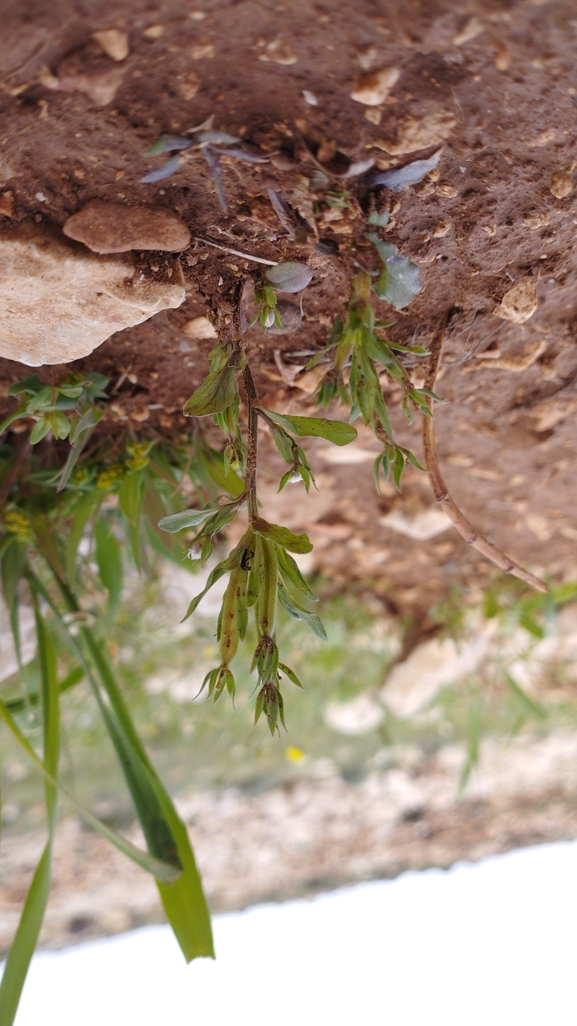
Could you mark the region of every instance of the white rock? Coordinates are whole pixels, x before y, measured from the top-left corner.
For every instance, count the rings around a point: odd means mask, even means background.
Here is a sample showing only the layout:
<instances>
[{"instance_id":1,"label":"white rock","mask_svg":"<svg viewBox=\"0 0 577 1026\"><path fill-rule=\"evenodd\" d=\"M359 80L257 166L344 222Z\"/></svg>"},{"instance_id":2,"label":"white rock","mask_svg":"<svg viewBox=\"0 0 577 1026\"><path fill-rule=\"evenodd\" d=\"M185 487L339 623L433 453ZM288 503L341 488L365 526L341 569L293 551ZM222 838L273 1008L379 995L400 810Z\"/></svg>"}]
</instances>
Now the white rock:
<instances>
[{"instance_id":1,"label":"white rock","mask_svg":"<svg viewBox=\"0 0 577 1026\"><path fill-rule=\"evenodd\" d=\"M370 695L361 694L348 702L328 702L322 716L329 727L339 733L352 736L369 732L381 722L384 716L384 710Z\"/></svg>"},{"instance_id":2,"label":"white rock","mask_svg":"<svg viewBox=\"0 0 577 1026\"><path fill-rule=\"evenodd\" d=\"M190 338L197 339L216 339L218 336L214 326L206 316L198 316L186 322L182 328L182 332Z\"/></svg>"},{"instance_id":3,"label":"white rock","mask_svg":"<svg viewBox=\"0 0 577 1026\"><path fill-rule=\"evenodd\" d=\"M439 110L427 115L420 120L408 116L398 125L396 142L385 139L376 139L374 145L392 155L401 155L438 145L449 137L456 123L456 116L451 110Z\"/></svg>"},{"instance_id":4,"label":"white rock","mask_svg":"<svg viewBox=\"0 0 577 1026\"><path fill-rule=\"evenodd\" d=\"M365 449L353 443L346 446L337 448L333 446L324 447L318 450L318 456L326 462L331 464L340 465L347 465L358 464L375 460L378 454L378 452Z\"/></svg>"},{"instance_id":5,"label":"white rock","mask_svg":"<svg viewBox=\"0 0 577 1026\"><path fill-rule=\"evenodd\" d=\"M93 37L99 44L107 55L117 62L124 60L129 52L129 41L127 33L117 29L108 29L93 33Z\"/></svg>"},{"instance_id":6,"label":"white rock","mask_svg":"<svg viewBox=\"0 0 577 1026\"><path fill-rule=\"evenodd\" d=\"M442 533L451 527L452 523L448 516L437 506L433 506L412 516L395 509L379 518L380 524L408 537L420 541L428 540Z\"/></svg>"},{"instance_id":7,"label":"white rock","mask_svg":"<svg viewBox=\"0 0 577 1026\"><path fill-rule=\"evenodd\" d=\"M416 647L404 662L396 664L391 671L381 692L381 698L394 715L400 718L410 717L430 702L442 687L451 684L477 669L485 656L490 638L495 628L494 621L489 621L483 632L471 641L458 644L451 638L433 639Z\"/></svg>"},{"instance_id":8,"label":"white rock","mask_svg":"<svg viewBox=\"0 0 577 1026\"><path fill-rule=\"evenodd\" d=\"M174 264L175 273L169 283L141 279L136 274L132 255L99 256L64 238L58 230L42 225L32 224L0 232L0 307L3 313L0 323L0 356L32 366L69 362L86 356L115 332L142 322L161 310L180 306L186 296L180 264Z\"/></svg>"},{"instance_id":9,"label":"white rock","mask_svg":"<svg viewBox=\"0 0 577 1026\"><path fill-rule=\"evenodd\" d=\"M392 67L361 74L356 79L353 90L350 95L353 100L368 106L377 106L384 102L390 91L400 76L400 69Z\"/></svg>"},{"instance_id":10,"label":"white rock","mask_svg":"<svg viewBox=\"0 0 577 1026\"><path fill-rule=\"evenodd\" d=\"M525 279L516 283L503 297L501 302L493 312L497 316L513 323L524 323L534 314L538 305L536 280L530 279Z\"/></svg>"}]
</instances>

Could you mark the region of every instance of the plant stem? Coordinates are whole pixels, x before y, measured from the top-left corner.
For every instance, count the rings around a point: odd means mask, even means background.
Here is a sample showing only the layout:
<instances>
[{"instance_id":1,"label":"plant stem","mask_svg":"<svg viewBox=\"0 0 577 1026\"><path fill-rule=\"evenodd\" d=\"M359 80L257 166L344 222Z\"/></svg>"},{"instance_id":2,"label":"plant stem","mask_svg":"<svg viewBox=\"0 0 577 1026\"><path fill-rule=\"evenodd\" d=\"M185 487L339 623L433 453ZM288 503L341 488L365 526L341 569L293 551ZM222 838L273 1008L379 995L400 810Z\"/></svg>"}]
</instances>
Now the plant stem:
<instances>
[{"instance_id":1,"label":"plant stem","mask_svg":"<svg viewBox=\"0 0 577 1026\"><path fill-rule=\"evenodd\" d=\"M258 403L258 396L250 368L247 364L242 373L246 392L248 408L248 438L246 472L246 482L247 504L249 519L258 517L258 504L256 490L257 468L258 462L258 415L256 407Z\"/></svg>"},{"instance_id":2,"label":"plant stem","mask_svg":"<svg viewBox=\"0 0 577 1026\"><path fill-rule=\"evenodd\" d=\"M517 564L478 531L457 506L449 492L440 470L436 449L434 429L434 418L423 416L423 439L424 459L430 482L435 498L466 542L503 570L522 580L539 591L547 593L549 589L545 583ZM445 321L435 334L430 347L431 354L429 359L425 384L426 389L434 391L444 338L446 323ZM427 398L428 408L432 409L432 400Z\"/></svg>"}]
</instances>

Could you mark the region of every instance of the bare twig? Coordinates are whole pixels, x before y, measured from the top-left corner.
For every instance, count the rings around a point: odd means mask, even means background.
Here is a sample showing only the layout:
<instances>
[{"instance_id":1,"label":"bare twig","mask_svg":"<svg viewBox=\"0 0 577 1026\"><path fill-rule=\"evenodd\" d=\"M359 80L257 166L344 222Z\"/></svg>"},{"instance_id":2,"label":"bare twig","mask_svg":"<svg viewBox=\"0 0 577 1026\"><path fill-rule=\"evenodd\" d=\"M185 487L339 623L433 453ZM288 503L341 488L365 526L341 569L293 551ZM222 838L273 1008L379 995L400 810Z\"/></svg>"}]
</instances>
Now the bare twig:
<instances>
[{"instance_id":1,"label":"bare twig","mask_svg":"<svg viewBox=\"0 0 577 1026\"><path fill-rule=\"evenodd\" d=\"M269 260L258 256L246 253L230 247L224 246L208 239L194 235L193 238L197 241L236 256L259 263L275 267L278 261Z\"/></svg>"},{"instance_id":2,"label":"bare twig","mask_svg":"<svg viewBox=\"0 0 577 1026\"><path fill-rule=\"evenodd\" d=\"M423 417L423 439L424 459L432 489L436 499L465 541L504 571L515 576L541 592L549 592L545 583L520 566L481 534L475 528L457 506L449 493L439 467L435 441L433 417ZM446 325L446 320L435 334L429 347L431 353L428 364L425 387L433 392L439 366ZM432 410L433 399L428 399L428 408Z\"/></svg>"}]
</instances>

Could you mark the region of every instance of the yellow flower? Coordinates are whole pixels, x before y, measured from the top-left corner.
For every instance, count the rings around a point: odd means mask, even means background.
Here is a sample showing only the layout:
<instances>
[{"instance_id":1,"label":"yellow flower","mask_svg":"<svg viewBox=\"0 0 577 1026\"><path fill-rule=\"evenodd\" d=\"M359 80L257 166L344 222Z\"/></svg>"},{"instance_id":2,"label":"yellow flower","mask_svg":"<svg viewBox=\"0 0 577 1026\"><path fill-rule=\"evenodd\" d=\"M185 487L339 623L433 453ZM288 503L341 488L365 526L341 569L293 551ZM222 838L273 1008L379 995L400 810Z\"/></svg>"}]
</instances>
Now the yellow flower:
<instances>
[{"instance_id":1,"label":"yellow flower","mask_svg":"<svg viewBox=\"0 0 577 1026\"><path fill-rule=\"evenodd\" d=\"M28 542L31 538L31 531L29 518L19 510L10 510L5 512L4 517L4 527L7 532L16 536L17 540L21 542Z\"/></svg>"},{"instance_id":2,"label":"yellow flower","mask_svg":"<svg viewBox=\"0 0 577 1026\"><path fill-rule=\"evenodd\" d=\"M124 467L120 464L112 464L99 474L96 483L97 490L106 490L113 486L118 479L122 477L124 473Z\"/></svg>"},{"instance_id":3,"label":"yellow flower","mask_svg":"<svg viewBox=\"0 0 577 1026\"><path fill-rule=\"evenodd\" d=\"M285 756L288 761L294 763L298 763L302 761L305 757L305 753L300 749L296 747L292 746L285 747Z\"/></svg>"}]
</instances>

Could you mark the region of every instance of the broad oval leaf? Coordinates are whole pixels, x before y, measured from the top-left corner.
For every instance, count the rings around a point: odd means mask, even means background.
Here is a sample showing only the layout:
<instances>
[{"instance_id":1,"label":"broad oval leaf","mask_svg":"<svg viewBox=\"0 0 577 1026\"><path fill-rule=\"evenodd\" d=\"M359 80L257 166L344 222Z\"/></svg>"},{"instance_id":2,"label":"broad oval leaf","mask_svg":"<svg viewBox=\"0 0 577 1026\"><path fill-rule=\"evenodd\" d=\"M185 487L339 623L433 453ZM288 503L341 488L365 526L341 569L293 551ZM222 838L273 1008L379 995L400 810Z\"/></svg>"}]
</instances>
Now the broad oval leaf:
<instances>
[{"instance_id":1,"label":"broad oval leaf","mask_svg":"<svg viewBox=\"0 0 577 1026\"><path fill-rule=\"evenodd\" d=\"M297 435L303 437L321 437L338 446L343 446L353 441L357 436L357 430L349 424L336 420L324 418L314 418L285 415L285 419L291 423Z\"/></svg>"},{"instance_id":2,"label":"broad oval leaf","mask_svg":"<svg viewBox=\"0 0 577 1026\"><path fill-rule=\"evenodd\" d=\"M306 534L296 535L287 528L279 525L272 524L260 517L256 517L251 520L251 528L258 534L288 550L300 554L312 552L313 546Z\"/></svg>"},{"instance_id":3,"label":"broad oval leaf","mask_svg":"<svg viewBox=\"0 0 577 1026\"><path fill-rule=\"evenodd\" d=\"M209 373L193 394L184 407L183 412L185 416L195 416L202 417L217 414L228 408L234 401L238 392L237 377L240 367L227 365L219 371Z\"/></svg>"},{"instance_id":4,"label":"broad oval leaf","mask_svg":"<svg viewBox=\"0 0 577 1026\"><path fill-rule=\"evenodd\" d=\"M313 276L313 272L309 266L300 262L288 261L276 265L266 270L266 277L276 290L291 293L295 293L300 291L307 287Z\"/></svg>"}]
</instances>

